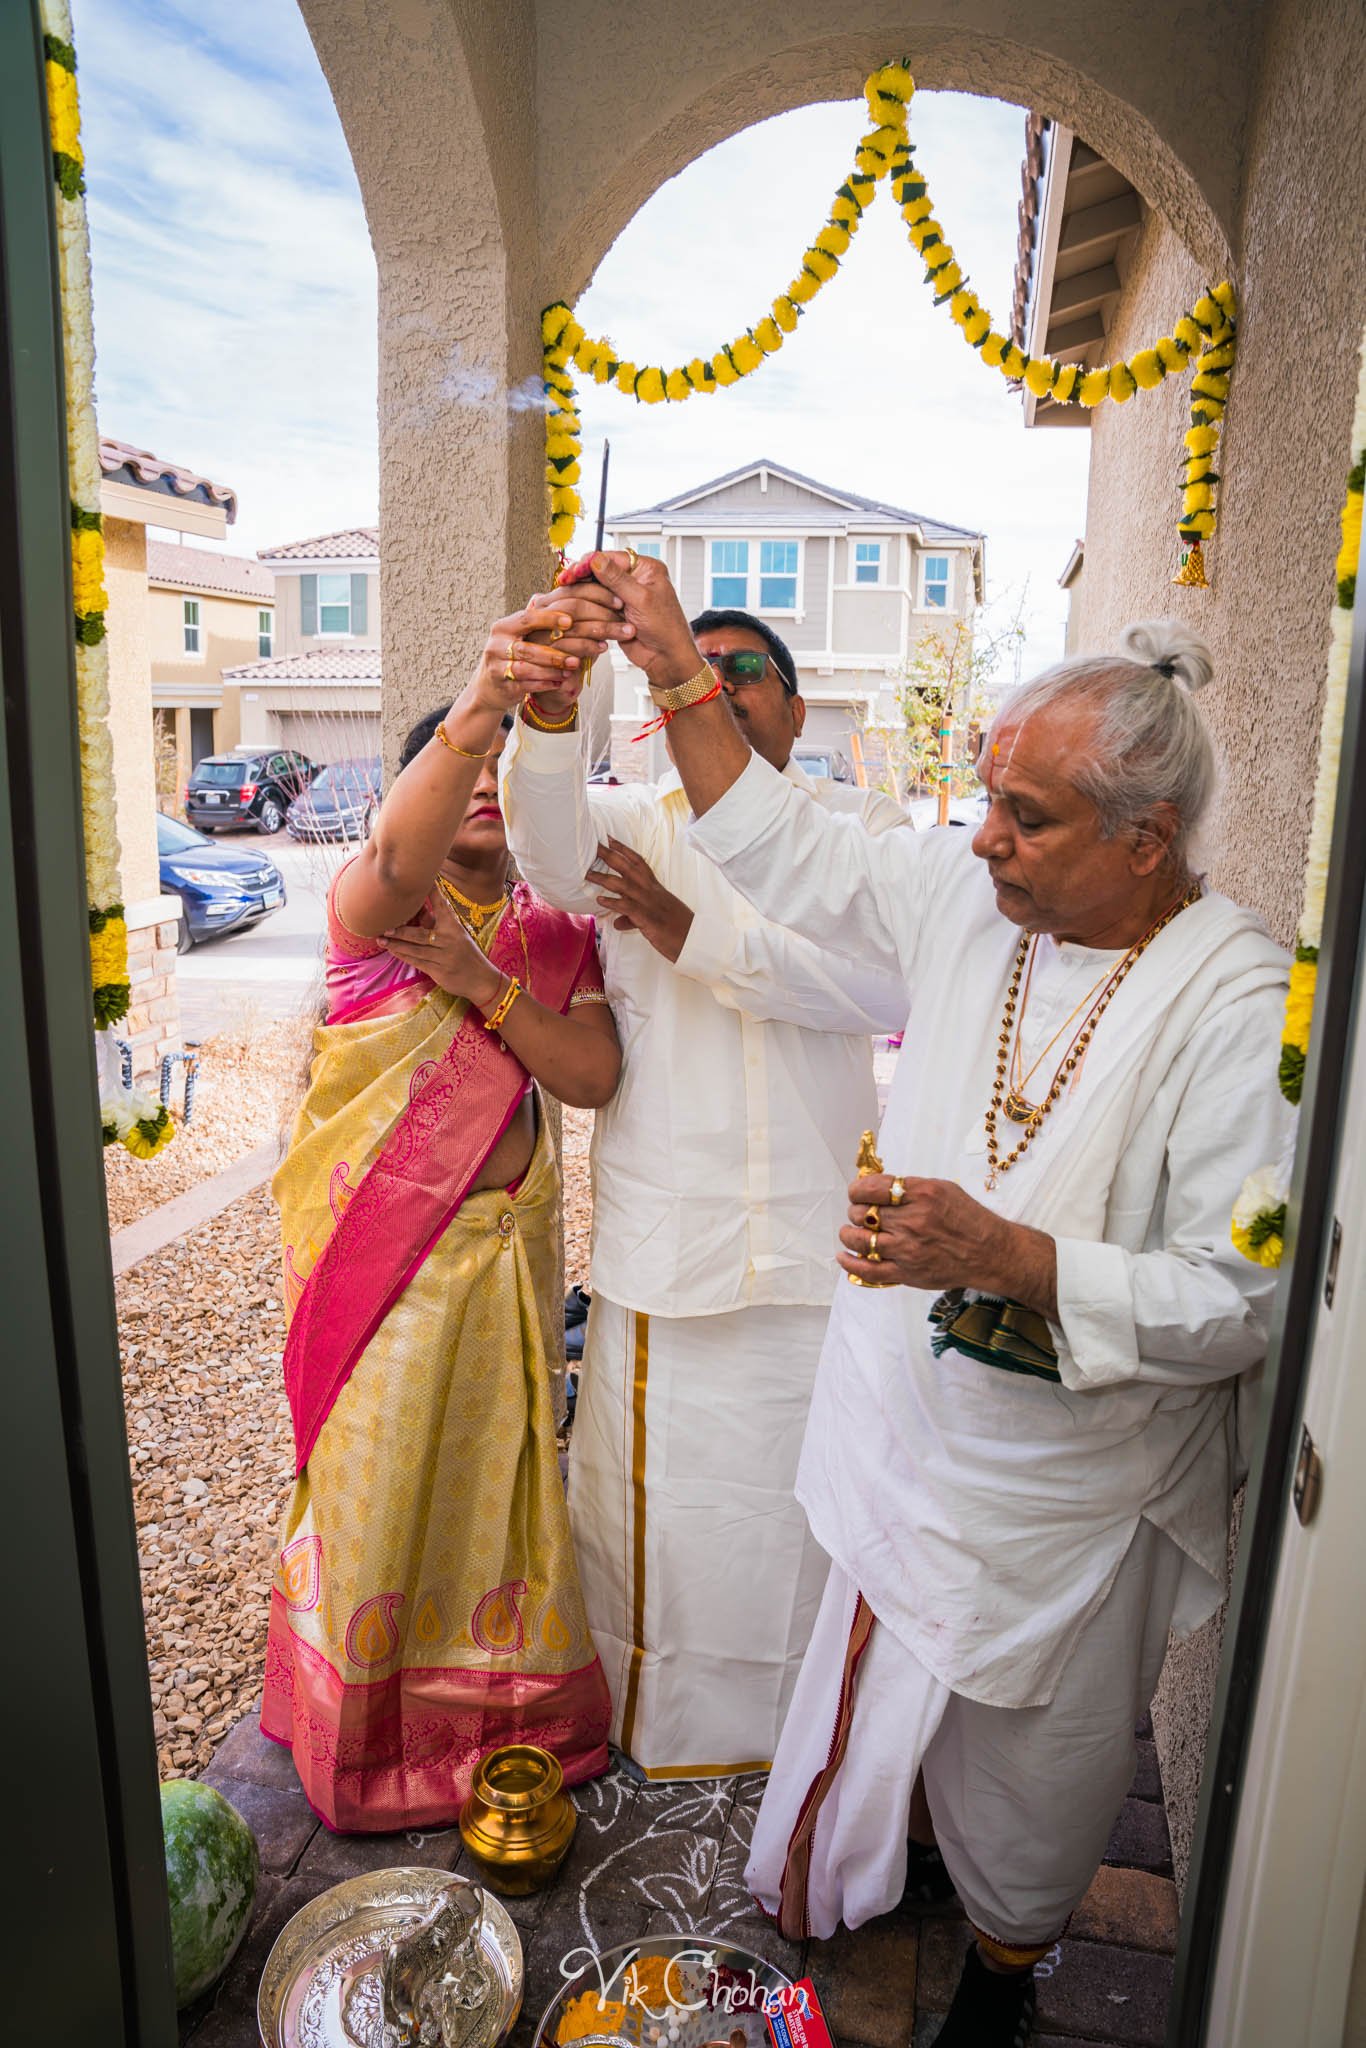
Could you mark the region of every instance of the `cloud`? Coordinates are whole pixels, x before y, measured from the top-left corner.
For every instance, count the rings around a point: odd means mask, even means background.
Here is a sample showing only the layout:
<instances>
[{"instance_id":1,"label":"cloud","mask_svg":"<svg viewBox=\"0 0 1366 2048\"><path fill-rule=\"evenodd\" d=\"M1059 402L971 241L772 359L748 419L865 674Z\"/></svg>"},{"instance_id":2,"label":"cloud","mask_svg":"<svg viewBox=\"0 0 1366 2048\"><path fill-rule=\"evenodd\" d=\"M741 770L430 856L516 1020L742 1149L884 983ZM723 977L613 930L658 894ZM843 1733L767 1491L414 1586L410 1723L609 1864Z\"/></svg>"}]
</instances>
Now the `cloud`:
<instances>
[{"instance_id":1,"label":"cloud","mask_svg":"<svg viewBox=\"0 0 1366 2048\"><path fill-rule=\"evenodd\" d=\"M75 0L90 197L101 430L231 483L239 495L239 519L227 543L236 552L377 516L375 273L360 197L334 108L297 10L278 1L236 0L233 8L209 10L168 0Z\"/></svg>"}]
</instances>

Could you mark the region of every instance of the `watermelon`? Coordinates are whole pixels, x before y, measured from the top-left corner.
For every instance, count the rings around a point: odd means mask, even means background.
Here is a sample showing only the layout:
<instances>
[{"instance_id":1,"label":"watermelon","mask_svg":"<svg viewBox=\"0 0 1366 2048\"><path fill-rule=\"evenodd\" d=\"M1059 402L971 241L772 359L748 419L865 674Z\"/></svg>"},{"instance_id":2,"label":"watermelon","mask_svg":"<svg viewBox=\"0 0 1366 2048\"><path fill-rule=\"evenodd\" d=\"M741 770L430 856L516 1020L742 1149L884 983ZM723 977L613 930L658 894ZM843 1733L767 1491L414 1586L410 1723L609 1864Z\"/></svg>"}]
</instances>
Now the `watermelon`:
<instances>
[{"instance_id":1,"label":"watermelon","mask_svg":"<svg viewBox=\"0 0 1366 2048\"><path fill-rule=\"evenodd\" d=\"M203 1993L226 1969L250 1925L260 1866L257 1843L250 1826L218 1791L195 1780L172 1780L161 1785L161 1807L170 1910L177 2006L183 2007Z\"/></svg>"}]
</instances>

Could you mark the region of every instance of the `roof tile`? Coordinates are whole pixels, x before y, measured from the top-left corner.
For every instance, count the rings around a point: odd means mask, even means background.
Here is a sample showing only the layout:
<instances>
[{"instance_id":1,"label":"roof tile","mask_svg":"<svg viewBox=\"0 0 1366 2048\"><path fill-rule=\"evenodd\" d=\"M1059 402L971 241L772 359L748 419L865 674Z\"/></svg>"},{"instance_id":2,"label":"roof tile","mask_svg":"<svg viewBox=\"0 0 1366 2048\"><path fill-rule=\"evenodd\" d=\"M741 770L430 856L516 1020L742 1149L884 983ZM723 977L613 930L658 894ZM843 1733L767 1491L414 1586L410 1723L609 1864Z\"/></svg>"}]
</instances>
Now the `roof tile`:
<instances>
[{"instance_id":1,"label":"roof tile","mask_svg":"<svg viewBox=\"0 0 1366 2048\"><path fill-rule=\"evenodd\" d=\"M274 601L274 579L269 569L255 559L215 553L205 549L150 540L147 544L148 583L181 585L237 597Z\"/></svg>"},{"instance_id":2,"label":"roof tile","mask_svg":"<svg viewBox=\"0 0 1366 2048\"><path fill-rule=\"evenodd\" d=\"M315 649L302 654L283 656L222 670L224 680L268 683L293 681L302 682L352 681L378 684L381 680L381 650L376 647L357 646L342 648Z\"/></svg>"},{"instance_id":3,"label":"roof tile","mask_svg":"<svg viewBox=\"0 0 1366 2048\"><path fill-rule=\"evenodd\" d=\"M98 443L99 460L103 477L112 482L122 482L181 498L195 498L200 502L223 507L229 524L236 520L237 498L234 490L158 457L150 452L101 436Z\"/></svg>"},{"instance_id":4,"label":"roof tile","mask_svg":"<svg viewBox=\"0 0 1366 2048\"><path fill-rule=\"evenodd\" d=\"M379 559L379 529L376 525L342 530L319 536L266 548L259 551L260 560L267 563L306 560Z\"/></svg>"},{"instance_id":5,"label":"roof tile","mask_svg":"<svg viewBox=\"0 0 1366 2048\"><path fill-rule=\"evenodd\" d=\"M697 499L740 480L762 468L826 496L856 512L860 511L898 525L918 526L930 537L954 537L964 539L983 539L984 535L815 480L769 458L757 458L727 474L690 488L654 505L611 516L606 522L609 528L628 526L635 520L684 509Z\"/></svg>"}]
</instances>

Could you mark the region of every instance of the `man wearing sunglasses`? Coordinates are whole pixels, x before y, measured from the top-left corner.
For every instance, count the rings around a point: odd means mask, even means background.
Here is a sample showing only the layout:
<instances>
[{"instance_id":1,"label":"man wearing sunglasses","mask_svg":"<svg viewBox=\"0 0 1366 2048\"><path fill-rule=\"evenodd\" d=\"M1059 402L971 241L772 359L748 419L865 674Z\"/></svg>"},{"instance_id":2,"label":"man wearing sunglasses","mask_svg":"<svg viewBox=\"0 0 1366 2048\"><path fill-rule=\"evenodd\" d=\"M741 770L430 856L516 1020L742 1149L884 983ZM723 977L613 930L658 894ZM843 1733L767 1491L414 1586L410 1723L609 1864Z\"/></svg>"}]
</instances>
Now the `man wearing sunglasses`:
<instances>
[{"instance_id":1,"label":"man wearing sunglasses","mask_svg":"<svg viewBox=\"0 0 1366 2048\"><path fill-rule=\"evenodd\" d=\"M503 754L503 811L522 876L556 905L597 915L606 986L624 1046L622 1085L595 1123L592 1303L570 1460L569 1503L589 1619L613 1695L615 1742L649 1776L706 1778L769 1764L828 1570L793 1496L796 1461L831 1297L832 1254L861 1130L876 1121L871 1035L901 1028L908 1003L899 980L818 949L757 915L689 845L690 806L675 773L655 785L592 786L572 688L554 697L539 692ZM880 833L907 823L900 807L878 793L809 779L791 757L806 714L791 653L774 631L744 611L705 611L692 628L749 746L823 807L850 812L857 827ZM546 598L607 639L623 637L610 595L586 581ZM641 559L641 574L665 576L663 564Z\"/></svg>"}]
</instances>

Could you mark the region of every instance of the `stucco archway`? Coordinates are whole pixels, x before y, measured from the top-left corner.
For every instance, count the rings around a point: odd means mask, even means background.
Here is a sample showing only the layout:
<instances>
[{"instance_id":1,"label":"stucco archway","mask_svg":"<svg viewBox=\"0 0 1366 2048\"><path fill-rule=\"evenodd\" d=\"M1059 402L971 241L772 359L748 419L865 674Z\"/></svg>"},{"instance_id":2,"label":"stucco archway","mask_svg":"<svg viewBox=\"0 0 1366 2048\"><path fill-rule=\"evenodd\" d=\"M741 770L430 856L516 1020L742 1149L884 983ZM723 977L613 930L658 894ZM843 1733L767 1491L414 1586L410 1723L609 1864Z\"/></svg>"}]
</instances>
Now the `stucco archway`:
<instances>
[{"instance_id":1,"label":"stucco archway","mask_svg":"<svg viewBox=\"0 0 1366 2048\"><path fill-rule=\"evenodd\" d=\"M1158 52L1140 5L1117 5L1080 20L1065 0L961 0L954 6L850 0L833 35L826 0L791 0L781 8L693 7L682 20L670 0L588 0L572 11L522 0L494 9L463 0L300 0L355 159L380 272L380 421L386 731L389 742L474 658L486 622L546 574L538 418L506 397L536 387L540 305L581 291L621 228L660 185L713 144L756 120L821 99L856 98L866 73L889 54L909 50L920 84L997 95L1057 115L1120 166L1206 268L1223 269L1232 244L1248 73L1221 66L1205 17L1173 16ZM1222 14L1254 20L1256 8L1225 0Z\"/></svg>"}]
</instances>

